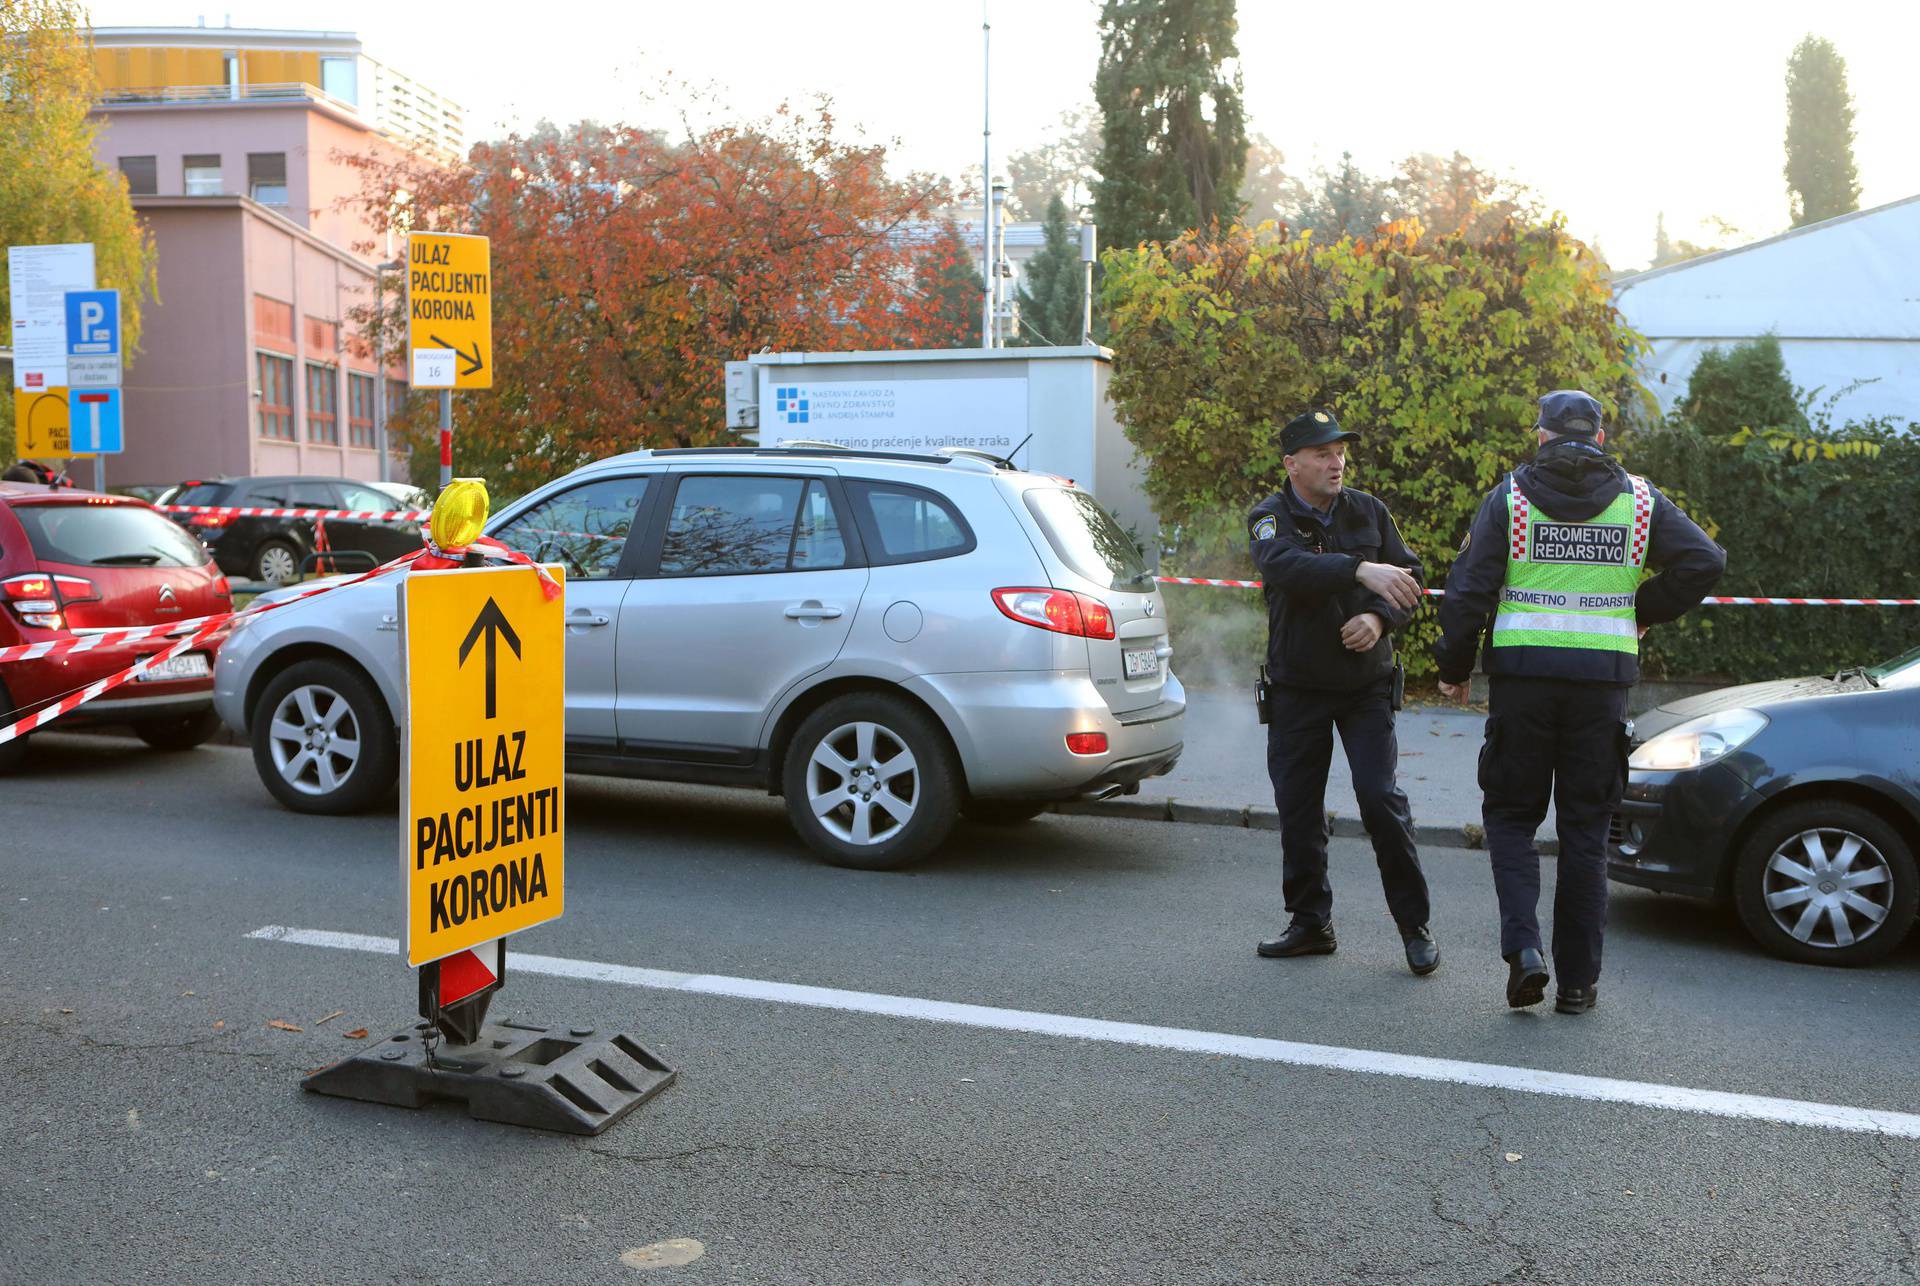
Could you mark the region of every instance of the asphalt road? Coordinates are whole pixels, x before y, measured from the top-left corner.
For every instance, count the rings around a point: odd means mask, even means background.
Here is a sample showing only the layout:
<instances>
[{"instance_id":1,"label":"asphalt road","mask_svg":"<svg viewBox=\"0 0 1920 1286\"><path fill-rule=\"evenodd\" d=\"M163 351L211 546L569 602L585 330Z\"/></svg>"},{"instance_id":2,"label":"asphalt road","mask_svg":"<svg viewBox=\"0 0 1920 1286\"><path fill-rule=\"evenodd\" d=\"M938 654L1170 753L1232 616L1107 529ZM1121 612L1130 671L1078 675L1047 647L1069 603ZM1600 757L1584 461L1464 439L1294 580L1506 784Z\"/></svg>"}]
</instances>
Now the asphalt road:
<instances>
[{"instance_id":1,"label":"asphalt road","mask_svg":"<svg viewBox=\"0 0 1920 1286\"><path fill-rule=\"evenodd\" d=\"M1920 1139L1463 1084L528 974L511 975L494 1017L628 1031L680 1071L675 1085L597 1139L550 1135L470 1120L453 1105L413 1112L300 1094L302 1074L412 1020L413 978L395 957L248 938L263 925L394 936L400 919L394 818L298 818L273 804L236 748L163 756L120 738L40 736L29 770L0 782L0 1278L23 1281L618 1281L651 1275L688 1282L1897 1281L1916 1277ZM1408 976L1363 843L1335 842L1337 956L1264 962L1250 948L1280 922L1276 837L1263 832L1071 817L958 833L946 853L909 874L870 875L819 866L791 839L779 803L742 794L570 778L567 916L514 941L542 955L1904 1112L1920 1111L1920 942L1877 969L1843 972L1783 964L1752 949L1728 911L1617 890L1600 1009L1581 1018L1505 1009L1485 856L1455 849L1428 853L1443 966L1428 980Z\"/></svg>"}]
</instances>

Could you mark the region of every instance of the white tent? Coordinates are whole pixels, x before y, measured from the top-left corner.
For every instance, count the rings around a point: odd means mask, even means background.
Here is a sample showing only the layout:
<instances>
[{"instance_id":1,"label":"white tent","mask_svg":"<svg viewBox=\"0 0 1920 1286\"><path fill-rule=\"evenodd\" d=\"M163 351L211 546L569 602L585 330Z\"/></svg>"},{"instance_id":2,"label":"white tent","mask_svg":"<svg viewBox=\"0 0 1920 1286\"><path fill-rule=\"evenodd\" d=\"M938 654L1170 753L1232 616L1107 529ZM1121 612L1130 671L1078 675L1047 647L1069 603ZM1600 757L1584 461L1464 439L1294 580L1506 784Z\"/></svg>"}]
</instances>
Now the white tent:
<instances>
[{"instance_id":1,"label":"white tent","mask_svg":"<svg viewBox=\"0 0 1920 1286\"><path fill-rule=\"evenodd\" d=\"M1630 324L1651 342L1653 351L1642 362L1642 378L1666 410L1683 398L1689 377L1703 352L1772 333L1779 338L1790 379L1815 395L1816 408L1838 393L1829 411L1835 424L1876 415L1920 422L1920 195L1797 229L1742 247L1616 279L1614 299Z\"/></svg>"}]
</instances>

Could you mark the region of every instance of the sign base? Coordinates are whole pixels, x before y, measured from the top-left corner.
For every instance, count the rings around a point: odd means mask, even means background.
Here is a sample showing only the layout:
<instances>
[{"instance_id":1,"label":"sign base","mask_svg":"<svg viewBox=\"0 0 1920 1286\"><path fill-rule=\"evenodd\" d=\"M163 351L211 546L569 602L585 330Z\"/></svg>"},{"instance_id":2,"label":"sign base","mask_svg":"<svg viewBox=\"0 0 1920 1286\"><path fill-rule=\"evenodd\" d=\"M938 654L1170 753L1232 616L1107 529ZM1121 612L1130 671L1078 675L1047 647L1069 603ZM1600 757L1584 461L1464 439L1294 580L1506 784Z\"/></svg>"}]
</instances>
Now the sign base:
<instances>
[{"instance_id":1,"label":"sign base","mask_svg":"<svg viewBox=\"0 0 1920 1286\"><path fill-rule=\"evenodd\" d=\"M425 1022L304 1078L302 1089L328 1095L416 1109L438 1099L464 1101L472 1118L581 1135L597 1135L672 1083L676 1071L624 1033L599 1036L590 1028L546 1028L514 1023L485 1024L472 1044L437 1046L429 1060Z\"/></svg>"}]
</instances>

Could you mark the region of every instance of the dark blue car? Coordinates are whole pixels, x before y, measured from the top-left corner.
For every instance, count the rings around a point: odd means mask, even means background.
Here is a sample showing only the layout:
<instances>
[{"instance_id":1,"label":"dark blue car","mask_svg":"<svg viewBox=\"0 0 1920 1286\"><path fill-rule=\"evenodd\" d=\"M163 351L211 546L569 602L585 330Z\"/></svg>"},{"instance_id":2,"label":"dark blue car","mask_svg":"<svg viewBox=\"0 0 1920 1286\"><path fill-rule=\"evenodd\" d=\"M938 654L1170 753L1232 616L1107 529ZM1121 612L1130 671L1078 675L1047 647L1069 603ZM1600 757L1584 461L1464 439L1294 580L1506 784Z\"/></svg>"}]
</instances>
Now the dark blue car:
<instances>
[{"instance_id":1,"label":"dark blue car","mask_svg":"<svg viewBox=\"0 0 1920 1286\"><path fill-rule=\"evenodd\" d=\"M1792 679L1723 689L1656 708L1636 718L1627 792L1612 827L1609 874L1615 881L1663 891L1733 900L1750 934L1772 954L1802 962L1855 965L1877 961L1898 947L1915 922L1920 886L1915 857L1920 848L1920 648L1895 660L1825 678Z\"/></svg>"}]
</instances>

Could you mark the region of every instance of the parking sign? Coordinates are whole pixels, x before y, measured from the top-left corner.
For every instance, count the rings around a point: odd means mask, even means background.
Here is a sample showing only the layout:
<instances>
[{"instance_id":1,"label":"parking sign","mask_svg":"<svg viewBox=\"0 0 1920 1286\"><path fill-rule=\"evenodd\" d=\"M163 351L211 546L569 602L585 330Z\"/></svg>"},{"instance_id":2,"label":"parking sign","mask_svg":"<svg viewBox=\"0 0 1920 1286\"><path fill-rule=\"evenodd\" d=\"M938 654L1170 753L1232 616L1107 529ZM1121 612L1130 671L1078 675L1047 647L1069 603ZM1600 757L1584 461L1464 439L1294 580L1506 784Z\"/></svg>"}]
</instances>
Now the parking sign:
<instances>
[{"instance_id":1,"label":"parking sign","mask_svg":"<svg viewBox=\"0 0 1920 1286\"><path fill-rule=\"evenodd\" d=\"M74 387L117 387L122 383L120 292L116 290L67 291L65 299L68 381Z\"/></svg>"}]
</instances>

